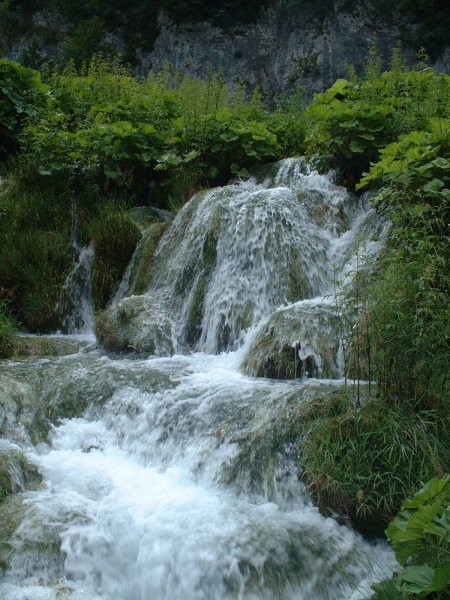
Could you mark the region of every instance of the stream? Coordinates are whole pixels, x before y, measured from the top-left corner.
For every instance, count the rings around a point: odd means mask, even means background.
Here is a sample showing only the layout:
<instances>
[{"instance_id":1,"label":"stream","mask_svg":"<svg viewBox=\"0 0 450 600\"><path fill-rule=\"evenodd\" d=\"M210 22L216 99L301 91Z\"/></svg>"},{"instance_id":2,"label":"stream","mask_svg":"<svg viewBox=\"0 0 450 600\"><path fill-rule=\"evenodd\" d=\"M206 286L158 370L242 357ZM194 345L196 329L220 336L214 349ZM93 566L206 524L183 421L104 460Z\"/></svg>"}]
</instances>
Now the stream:
<instances>
[{"instance_id":1,"label":"stream","mask_svg":"<svg viewBox=\"0 0 450 600\"><path fill-rule=\"evenodd\" d=\"M91 317L82 322L82 312L75 306L76 320L64 315L77 334L43 337L51 349L46 355L3 361L0 370L0 425L3 451L19 452L35 476L26 486L22 467L9 471L17 492L0 503L0 599L15 600L356 600L370 596L370 583L390 575L396 563L389 546L382 540L366 540L348 526L322 516L312 502L298 466L301 445L293 443L291 415L303 402L335 392L342 383L340 340L318 334L324 320L312 318L312 310L329 310L336 269L345 280L351 271L360 234L365 232L369 257L381 248L380 227L372 210L296 159L281 162L275 174L252 182L237 183L198 195L180 211L159 244L152 282L143 299L159 315L157 327L143 311L129 344L143 344L138 354L106 353L93 337ZM309 359L316 371L288 380L245 375L241 365L258 352L255 343L273 316L292 310L303 323L297 361ZM164 343L146 347L151 336L161 338L160 323L171 323ZM110 314L138 298L119 293ZM324 338L331 357L329 374L324 368ZM290 342L296 342L294 327L289 320Z\"/></svg>"}]
</instances>

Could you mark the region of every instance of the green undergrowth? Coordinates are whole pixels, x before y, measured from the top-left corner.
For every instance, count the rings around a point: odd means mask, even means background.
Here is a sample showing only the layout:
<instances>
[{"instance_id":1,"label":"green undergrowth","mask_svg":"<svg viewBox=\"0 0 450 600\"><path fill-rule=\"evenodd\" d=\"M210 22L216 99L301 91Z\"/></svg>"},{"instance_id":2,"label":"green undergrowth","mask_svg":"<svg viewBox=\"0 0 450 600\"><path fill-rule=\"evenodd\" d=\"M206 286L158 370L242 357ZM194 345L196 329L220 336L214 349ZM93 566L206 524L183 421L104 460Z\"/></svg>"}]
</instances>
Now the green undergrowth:
<instances>
[{"instance_id":1,"label":"green undergrowth","mask_svg":"<svg viewBox=\"0 0 450 600\"><path fill-rule=\"evenodd\" d=\"M93 242L95 249L93 288L96 308L102 309L114 293L139 238L138 229L116 204L116 198L127 198L127 209L139 206L177 210L201 187L225 183L232 177L245 177L252 166L298 152L304 136L304 125L296 99L285 99L283 110L270 111L263 107L260 94L256 91L250 98L241 87L232 94L218 75L210 72L204 80L182 76L169 68L140 79L131 77L120 61L96 55L81 74L71 64L61 71L45 72L45 87L39 74L10 61L2 61L2 67L10 69L12 81L25 77L28 86L20 97L12 93L3 97L0 126L12 131L15 155L0 155L2 175L5 181L0 199L0 208L3 218L0 224L0 297L11 299L15 317L28 330L46 332L59 328L55 312L62 284L77 258L76 248ZM155 249L150 241L144 251L152 255ZM137 290L147 276L143 271ZM104 205L110 207L106 217Z\"/></svg>"},{"instance_id":2,"label":"green undergrowth","mask_svg":"<svg viewBox=\"0 0 450 600\"><path fill-rule=\"evenodd\" d=\"M22 326L33 331L49 331L56 325L54 312L59 296L61 287L70 267L72 259L70 244L70 210L67 206L67 198L53 190L38 191L24 189L20 185L8 187L0 197L0 212L3 217L0 221L0 298L9 302L13 313Z\"/></svg>"},{"instance_id":3,"label":"green undergrowth","mask_svg":"<svg viewBox=\"0 0 450 600\"><path fill-rule=\"evenodd\" d=\"M15 339L18 330L15 322L11 316L11 312L5 300L0 303L0 358L7 358L13 355L16 346Z\"/></svg>"},{"instance_id":4,"label":"green undergrowth","mask_svg":"<svg viewBox=\"0 0 450 600\"><path fill-rule=\"evenodd\" d=\"M369 399L356 409L345 393L312 402L306 409L306 435L300 454L300 462L311 490L322 513L347 520L356 528L364 533L381 535L406 498L433 476L441 476L449 469L448 438L443 414L438 411L413 412L407 404L386 402L380 399Z\"/></svg>"},{"instance_id":5,"label":"green undergrowth","mask_svg":"<svg viewBox=\"0 0 450 600\"><path fill-rule=\"evenodd\" d=\"M22 159L33 170L36 178L65 180L78 172L104 195L117 190L126 191L140 202L168 208L183 201L199 186L225 182L232 176L243 174L252 165L291 154L299 149L292 146L302 140L304 127L296 106L282 112L272 113L263 108L260 96L256 91L249 100L243 88L231 94L221 78L210 72L205 80L184 77L170 69L157 73L150 72L145 79L132 78L119 62L98 56L93 59L84 75L80 76L69 69L49 75L47 81L51 93L46 104L35 118L29 121L24 136ZM288 118L296 109L297 119Z\"/></svg>"},{"instance_id":6,"label":"green undergrowth","mask_svg":"<svg viewBox=\"0 0 450 600\"><path fill-rule=\"evenodd\" d=\"M368 170L371 163L378 160L381 150L389 144L395 142L400 135L419 130L427 130L434 118L450 119L450 76L438 74L423 64L416 70L404 72L402 64L397 61L389 71L382 73L375 49L367 68L369 72L364 79L353 75L350 80L339 79L325 93L317 94L305 114L309 124L306 139L309 154L318 155L323 163L339 169L341 180L349 185L357 183L363 172Z\"/></svg>"}]
</instances>

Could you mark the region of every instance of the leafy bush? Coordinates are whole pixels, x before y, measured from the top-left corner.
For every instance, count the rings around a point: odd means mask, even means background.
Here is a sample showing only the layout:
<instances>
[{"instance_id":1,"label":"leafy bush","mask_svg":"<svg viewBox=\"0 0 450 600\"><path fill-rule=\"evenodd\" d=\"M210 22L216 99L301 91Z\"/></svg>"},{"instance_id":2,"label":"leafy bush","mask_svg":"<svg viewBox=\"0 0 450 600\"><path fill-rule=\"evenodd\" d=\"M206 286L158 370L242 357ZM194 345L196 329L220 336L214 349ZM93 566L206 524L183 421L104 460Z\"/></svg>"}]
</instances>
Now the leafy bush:
<instances>
[{"instance_id":1,"label":"leafy bush","mask_svg":"<svg viewBox=\"0 0 450 600\"><path fill-rule=\"evenodd\" d=\"M54 75L50 81L55 101L39 122L28 127L23 160L35 166L40 176L66 178L76 169L88 173L100 189L107 193L120 189L130 190L136 197L146 198L150 184L158 184L161 190L158 202L168 205L175 192L185 196L179 188L180 181L186 180L189 190L197 186L224 182L232 175L238 175L257 162L278 158L293 149L295 139L301 140L301 126L296 128L296 138L292 133L292 119L283 118L280 114L274 115L263 109L257 95L246 102L241 90L232 98L221 80L211 74L208 81L180 77L169 71L158 74L151 73L144 82L129 77L116 63L109 65L98 56L92 63L87 76ZM290 142L279 143L291 131Z\"/></svg>"},{"instance_id":2,"label":"leafy bush","mask_svg":"<svg viewBox=\"0 0 450 600\"><path fill-rule=\"evenodd\" d=\"M392 545L397 559L404 568L396 580L387 580L373 586L376 593L370 599L375 600L425 598L445 598L450 586L450 563L449 559L450 541L450 489L449 476L443 479L433 478L411 498L405 501L402 509L385 531Z\"/></svg>"},{"instance_id":3,"label":"leafy bush","mask_svg":"<svg viewBox=\"0 0 450 600\"><path fill-rule=\"evenodd\" d=\"M0 59L0 160L5 159L9 154L18 151L21 131L28 119L37 117L41 108L46 105L48 88L41 82L40 75L37 71L24 67L18 63L10 60Z\"/></svg>"},{"instance_id":4,"label":"leafy bush","mask_svg":"<svg viewBox=\"0 0 450 600\"><path fill-rule=\"evenodd\" d=\"M387 145L396 141L399 135L427 127L434 117L450 117L450 77L445 75L437 75L431 69L420 72L414 71L404 73L397 71L386 72L379 76L372 74L370 78L363 80L348 81L340 79L327 91L314 97L314 101L306 110L305 117L309 125L306 138L309 153L318 155L330 165L339 168L344 181L355 183L364 171L368 170L370 163L378 160L380 150Z\"/></svg>"},{"instance_id":5,"label":"leafy bush","mask_svg":"<svg viewBox=\"0 0 450 600\"><path fill-rule=\"evenodd\" d=\"M445 425L437 412L410 413L408 407L400 404L390 405L381 400L369 400L359 409L354 408L344 395L324 405L319 413L313 411L299 460L305 471L310 488L317 498L319 508L326 514L337 514L350 520L355 527L363 531L380 534L399 509L404 500L424 481L435 475L441 475L448 467L448 454L446 450Z\"/></svg>"}]
</instances>

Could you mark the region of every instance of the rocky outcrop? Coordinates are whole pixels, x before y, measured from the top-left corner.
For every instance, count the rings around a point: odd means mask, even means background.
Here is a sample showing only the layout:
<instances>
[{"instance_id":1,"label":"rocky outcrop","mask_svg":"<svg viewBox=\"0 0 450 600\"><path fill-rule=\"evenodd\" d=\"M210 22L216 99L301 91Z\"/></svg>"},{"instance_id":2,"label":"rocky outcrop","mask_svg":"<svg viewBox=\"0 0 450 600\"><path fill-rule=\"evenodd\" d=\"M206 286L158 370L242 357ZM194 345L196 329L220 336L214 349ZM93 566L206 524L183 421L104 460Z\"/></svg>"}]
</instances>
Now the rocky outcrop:
<instances>
[{"instance_id":1,"label":"rocky outcrop","mask_svg":"<svg viewBox=\"0 0 450 600\"><path fill-rule=\"evenodd\" d=\"M169 355L173 354L176 346L173 322L169 315L160 307L161 303L158 299L150 295L131 296L124 299L99 316L96 322L96 334L100 342L107 350L143 352L160 355Z\"/></svg>"}]
</instances>

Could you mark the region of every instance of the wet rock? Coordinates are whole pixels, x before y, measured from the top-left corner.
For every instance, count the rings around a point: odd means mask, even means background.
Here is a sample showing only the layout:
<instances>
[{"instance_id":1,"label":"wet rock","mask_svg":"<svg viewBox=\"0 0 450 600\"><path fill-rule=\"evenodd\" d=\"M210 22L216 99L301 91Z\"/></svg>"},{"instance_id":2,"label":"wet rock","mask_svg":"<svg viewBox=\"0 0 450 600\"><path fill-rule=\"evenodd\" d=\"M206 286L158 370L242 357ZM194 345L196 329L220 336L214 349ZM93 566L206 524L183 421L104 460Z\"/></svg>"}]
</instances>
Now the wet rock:
<instances>
[{"instance_id":1,"label":"wet rock","mask_svg":"<svg viewBox=\"0 0 450 600\"><path fill-rule=\"evenodd\" d=\"M36 467L29 462L24 453L19 447L5 440L0 440L0 502L8 495L24 491L28 483L32 481L39 481L40 478Z\"/></svg>"},{"instance_id":2,"label":"wet rock","mask_svg":"<svg viewBox=\"0 0 450 600\"><path fill-rule=\"evenodd\" d=\"M16 356L44 357L49 356L64 356L77 353L83 349L93 345L93 340L64 336L47 336L27 335L25 336L18 336L16 340Z\"/></svg>"},{"instance_id":3,"label":"wet rock","mask_svg":"<svg viewBox=\"0 0 450 600\"><path fill-rule=\"evenodd\" d=\"M241 369L246 375L282 379L294 379L306 377L337 378L341 375L339 332L339 322L333 307L317 300L305 300L274 312L262 327L253 341L241 365Z\"/></svg>"},{"instance_id":4,"label":"wet rock","mask_svg":"<svg viewBox=\"0 0 450 600\"><path fill-rule=\"evenodd\" d=\"M148 392L153 392L162 388L166 389L172 386L172 380L158 369L150 368L144 363L132 370L128 370L126 362L108 360L92 352L50 360L32 359L4 362L0 374L0 436L7 437L11 440L25 447L46 441L52 424L66 418L81 416L88 407L99 407L109 400L117 390L126 387L138 386Z\"/></svg>"},{"instance_id":5,"label":"wet rock","mask_svg":"<svg viewBox=\"0 0 450 600\"><path fill-rule=\"evenodd\" d=\"M175 350L174 335L174 325L168 313L159 307L159 303L155 296L147 295L143 296L133 296L126 298L106 311L96 321L96 334L100 342L107 350L144 352L163 356L173 354Z\"/></svg>"}]
</instances>

